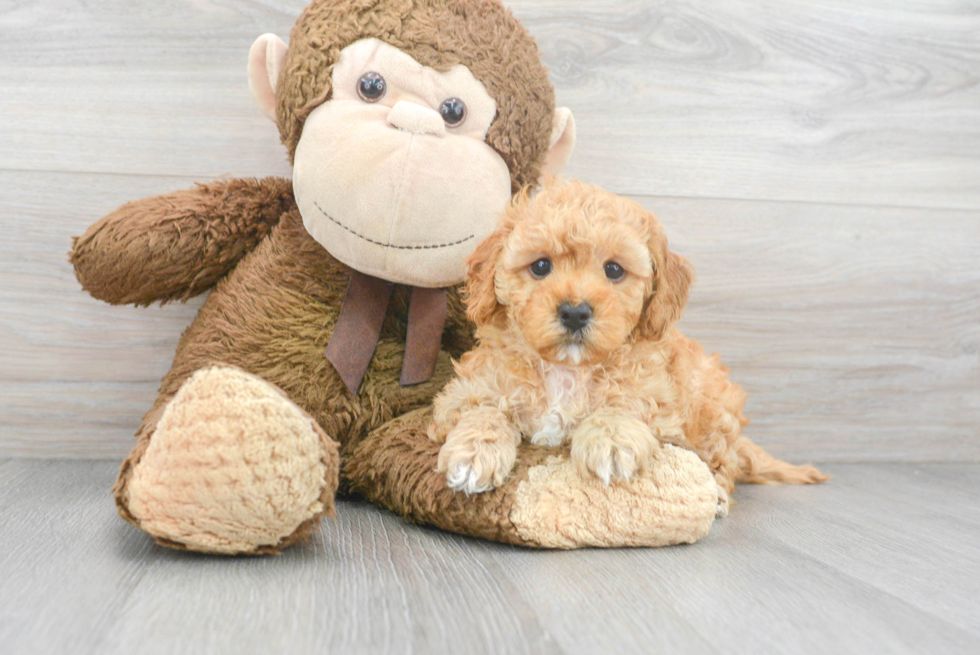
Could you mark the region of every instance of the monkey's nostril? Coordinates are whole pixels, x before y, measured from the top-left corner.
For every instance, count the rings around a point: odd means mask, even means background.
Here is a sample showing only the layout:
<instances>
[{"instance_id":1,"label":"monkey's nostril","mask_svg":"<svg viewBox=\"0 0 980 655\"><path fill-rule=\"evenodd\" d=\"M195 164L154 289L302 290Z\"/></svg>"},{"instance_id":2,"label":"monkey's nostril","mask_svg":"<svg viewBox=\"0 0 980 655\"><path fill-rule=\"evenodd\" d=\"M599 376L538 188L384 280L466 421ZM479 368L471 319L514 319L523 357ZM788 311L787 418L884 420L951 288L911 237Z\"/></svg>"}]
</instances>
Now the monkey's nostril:
<instances>
[{"instance_id":1,"label":"monkey's nostril","mask_svg":"<svg viewBox=\"0 0 980 655\"><path fill-rule=\"evenodd\" d=\"M572 306L570 302L563 302L558 309L558 315L561 323L566 330L573 333L581 331L588 323L592 316L592 308L587 302Z\"/></svg>"}]
</instances>

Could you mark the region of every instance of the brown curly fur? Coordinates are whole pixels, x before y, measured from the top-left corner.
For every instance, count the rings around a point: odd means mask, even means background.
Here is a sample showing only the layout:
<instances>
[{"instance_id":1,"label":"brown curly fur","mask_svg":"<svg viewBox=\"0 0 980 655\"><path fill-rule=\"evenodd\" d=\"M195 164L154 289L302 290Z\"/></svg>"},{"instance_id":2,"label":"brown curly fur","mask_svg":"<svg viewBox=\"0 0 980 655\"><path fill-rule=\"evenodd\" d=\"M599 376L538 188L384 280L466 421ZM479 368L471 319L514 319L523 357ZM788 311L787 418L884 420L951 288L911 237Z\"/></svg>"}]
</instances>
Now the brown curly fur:
<instances>
[{"instance_id":1,"label":"brown curly fur","mask_svg":"<svg viewBox=\"0 0 980 655\"><path fill-rule=\"evenodd\" d=\"M398 385L406 334L409 289L397 285L388 309L378 346L358 395L352 398L324 356L351 273L305 232L288 179L270 178L223 181L129 203L99 221L74 241L69 258L83 287L97 298L114 304L182 300L213 287L211 294L181 339L171 369L162 382L159 395L137 433L137 444L121 469L114 491L121 515L137 524L128 511L127 483L148 445L166 405L195 370L214 365L236 366L273 384L313 418L347 455L359 439L400 415L426 405L452 374L451 357L458 357L472 345L472 331L456 288L448 293L449 311L435 373L428 382L407 388ZM423 64L441 69L463 62L480 79L497 102L498 112L486 140L509 164L513 189L535 181L548 148L554 104L553 91L534 42L523 27L495 0L317 0L304 11L295 25L277 91L279 127L291 158L309 111L329 97L331 69L341 48L361 38L378 37L406 51ZM280 547L312 529L305 524Z\"/></svg>"},{"instance_id":2,"label":"brown curly fur","mask_svg":"<svg viewBox=\"0 0 980 655\"><path fill-rule=\"evenodd\" d=\"M436 399L431 437L442 444L438 466L456 487L471 492L501 485L511 471L522 439L554 445L570 440L572 459L582 474L626 481L642 469L662 441L693 450L708 464L722 490L719 511L724 514L736 482L812 483L827 479L816 468L777 461L740 433L748 421L742 413L746 393L730 380L717 355L707 357L700 345L671 326L680 318L694 275L689 262L669 250L660 222L638 204L581 183L551 181L532 199L525 193L512 203L496 233L480 245L470 259L467 291L469 315L477 324L479 345L457 364L456 377ZM581 336L574 336L560 324L559 305L588 303L593 315ZM553 270L541 278L533 276L528 265L542 258L550 260ZM620 280L610 280L603 269L608 262L618 263L627 271Z\"/></svg>"},{"instance_id":3,"label":"brown curly fur","mask_svg":"<svg viewBox=\"0 0 980 655\"><path fill-rule=\"evenodd\" d=\"M280 178L253 178L198 184L195 188L127 203L91 226L82 237L75 237L69 259L83 288L95 297L110 303L145 306L157 301L185 300L210 288L263 239L279 221L281 215L294 205L291 181Z\"/></svg>"},{"instance_id":4,"label":"brown curly fur","mask_svg":"<svg viewBox=\"0 0 980 655\"><path fill-rule=\"evenodd\" d=\"M137 465L167 404L191 375L201 368L214 365L235 366L260 377L278 387L341 446L341 454L346 455L360 437L401 414L425 406L453 373L450 358L460 356L472 343L458 291L449 293L449 313L434 377L421 385L400 388L397 384L404 350L410 289L399 285L395 288L375 354L357 397L350 396L324 355L349 278L349 269L335 260L306 233L297 209L291 208L263 241L219 282L181 338L172 367L161 383L159 396L137 432L137 445L124 464L114 490L121 515L132 521L127 506L126 486L133 467Z\"/></svg>"}]
</instances>

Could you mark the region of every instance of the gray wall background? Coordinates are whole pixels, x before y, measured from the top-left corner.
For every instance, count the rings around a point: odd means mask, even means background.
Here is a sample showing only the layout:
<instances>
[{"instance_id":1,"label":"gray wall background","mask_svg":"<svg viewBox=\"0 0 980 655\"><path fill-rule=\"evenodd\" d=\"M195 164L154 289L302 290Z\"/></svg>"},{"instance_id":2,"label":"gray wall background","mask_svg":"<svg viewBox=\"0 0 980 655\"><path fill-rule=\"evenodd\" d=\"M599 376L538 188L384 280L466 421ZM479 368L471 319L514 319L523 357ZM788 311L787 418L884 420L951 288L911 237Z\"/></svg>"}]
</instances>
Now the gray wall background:
<instances>
[{"instance_id":1,"label":"gray wall background","mask_svg":"<svg viewBox=\"0 0 980 655\"><path fill-rule=\"evenodd\" d=\"M980 3L963 0L725 0L709 2L512 0L509 4L537 38L562 103L575 112L580 141L567 173L636 199L662 217L675 250L690 258L700 274L681 327L723 358L749 393L750 435L780 457L827 462L980 461ZM224 176L290 175L275 128L251 103L245 72L247 50L256 36L270 30L284 38L306 0L263 2L224 0L54 1L39 3L0 0L0 456L122 458L200 301L143 309L102 305L81 291L65 258L72 237L123 202Z\"/></svg>"}]
</instances>

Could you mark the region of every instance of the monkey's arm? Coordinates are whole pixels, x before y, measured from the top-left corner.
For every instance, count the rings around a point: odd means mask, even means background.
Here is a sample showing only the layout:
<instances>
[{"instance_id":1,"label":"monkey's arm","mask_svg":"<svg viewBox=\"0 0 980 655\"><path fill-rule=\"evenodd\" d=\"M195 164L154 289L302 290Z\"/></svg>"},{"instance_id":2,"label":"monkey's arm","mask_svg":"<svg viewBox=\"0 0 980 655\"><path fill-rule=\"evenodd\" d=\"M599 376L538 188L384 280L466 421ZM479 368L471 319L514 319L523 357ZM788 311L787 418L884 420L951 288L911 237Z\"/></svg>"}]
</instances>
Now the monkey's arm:
<instances>
[{"instance_id":1,"label":"monkey's arm","mask_svg":"<svg viewBox=\"0 0 980 655\"><path fill-rule=\"evenodd\" d=\"M263 179L240 179L202 184L190 189L127 203L91 226L83 236L74 238L69 259L83 288L97 298L112 304L147 305L155 301L185 300L210 288L278 224L281 215L295 204L289 179L268 177Z\"/></svg>"}]
</instances>

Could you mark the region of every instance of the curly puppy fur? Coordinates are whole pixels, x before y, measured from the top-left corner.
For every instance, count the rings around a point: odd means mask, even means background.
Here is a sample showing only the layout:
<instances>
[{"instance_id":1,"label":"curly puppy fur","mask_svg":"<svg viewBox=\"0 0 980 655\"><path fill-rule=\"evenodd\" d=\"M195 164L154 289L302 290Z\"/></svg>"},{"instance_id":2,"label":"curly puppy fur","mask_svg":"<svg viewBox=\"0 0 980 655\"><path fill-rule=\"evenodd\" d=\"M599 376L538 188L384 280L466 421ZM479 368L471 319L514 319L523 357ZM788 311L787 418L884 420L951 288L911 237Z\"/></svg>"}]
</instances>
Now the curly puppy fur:
<instances>
[{"instance_id":1,"label":"curly puppy fur","mask_svg":"<svg viewBox=\"0 0 980 655\"><path fill-rule=\"evenodd\" d=\"M501 485L513 468L520 439L554 447L570 439L572 460L583 475L596 475L607 483L628 480L644 467L663 441L693 450L709 465L719 486L719 515L726 515L735 483L814 483L827 478L813 466L795 466L775 459L740 433L748 421L742 413L746 393L728 379L728 369L673 327L686 303L695 272L687 260L668 250L666 237L658 220L639 205L589 185L551 180L533 199L527 192L514 199L497 231L480 245L468 262L467 308L469 318L477 324L479 347L463 356L456 366L457 377L437 397L429 436L442 445L438 465L454 489L474 494ZM588 307L583 326L562 317L562 307ZM547 259L550 268L530 265Z\"/></svg>"}]
</instances>

